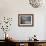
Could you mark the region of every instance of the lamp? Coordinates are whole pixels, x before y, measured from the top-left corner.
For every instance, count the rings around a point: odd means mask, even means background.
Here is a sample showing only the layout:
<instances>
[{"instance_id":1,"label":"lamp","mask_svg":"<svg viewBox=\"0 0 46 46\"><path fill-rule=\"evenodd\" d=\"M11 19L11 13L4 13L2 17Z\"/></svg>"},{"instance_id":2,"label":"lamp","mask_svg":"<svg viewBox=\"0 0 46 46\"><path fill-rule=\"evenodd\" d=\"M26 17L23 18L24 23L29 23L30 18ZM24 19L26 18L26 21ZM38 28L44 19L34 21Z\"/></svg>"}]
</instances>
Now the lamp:
<instances>
[{"instance_id":1,"label":"lamp","mask_svg":"<svg viewBox=\"0 0 46 46\"><path fill-rule=\"evenodd\" d=\"M10 17L6 18L8 17L4 17L2 27L1 28L5 35L5 40L7 36L8 37L7 31L9 31L12 21L12 18L8 18Z\"/></svg>"},{"instance_id":2,"label":"lamp","mask_svg":"<svg viewBox=\"0 0 46 46\"><path fill-rule=\"evenodd\" d=\"M41 6L42 6L43 2L45 3L45 1L41 0L29 0L30 6L31 4L33 8L37 8Z\"/></svg>"}]
</instances>

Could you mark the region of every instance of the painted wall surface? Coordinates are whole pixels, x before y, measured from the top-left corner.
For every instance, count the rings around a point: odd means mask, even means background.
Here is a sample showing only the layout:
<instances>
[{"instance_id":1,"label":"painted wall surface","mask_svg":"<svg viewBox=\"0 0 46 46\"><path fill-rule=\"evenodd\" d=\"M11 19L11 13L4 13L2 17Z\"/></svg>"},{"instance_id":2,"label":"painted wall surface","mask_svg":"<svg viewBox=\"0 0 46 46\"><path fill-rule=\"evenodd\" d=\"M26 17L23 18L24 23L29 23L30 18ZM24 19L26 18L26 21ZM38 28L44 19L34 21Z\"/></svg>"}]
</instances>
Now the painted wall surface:
<instances>
[{"instance_id":1,"label":"painted wall surface","mask_svg":"<svg viewBox=\"0 0 46 46\"><path fill-rule=\"evenodd\" d=\"M8 17L12 17L13 18L12 23L12 25L9 31L7 32L12 36L10 37L14 37L14 39L19 40L28 40L30 36L31 38L35 33L37 35L37 39L42 40L46 40L45 36L46 37L45 33L46 35L45 31L46 33L45 28L45 23L46 9L46 5L43 5L43 7L35 8L34 8L30 5L28 0L0 0L0 18L1 20L4 16ZM18 14L34 14L34 26L32 27L19 27L18 24ZM4 35L3 37L4 34L2 30L0 28L0 39L4 39Z\"/></svg>"}]
</instances>

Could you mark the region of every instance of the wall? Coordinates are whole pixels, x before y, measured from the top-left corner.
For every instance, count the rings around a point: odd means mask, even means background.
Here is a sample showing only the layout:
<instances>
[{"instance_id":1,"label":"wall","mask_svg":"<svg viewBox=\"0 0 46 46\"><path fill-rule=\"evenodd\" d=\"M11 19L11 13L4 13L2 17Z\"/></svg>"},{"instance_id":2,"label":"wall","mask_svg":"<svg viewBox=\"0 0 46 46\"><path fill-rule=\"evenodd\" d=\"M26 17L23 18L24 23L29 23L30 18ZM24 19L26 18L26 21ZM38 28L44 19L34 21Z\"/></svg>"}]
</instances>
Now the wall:
<instances>
[{"instance_id":1,"label":"wall","mask_svg":"<svg viewBox=\"0 0 46 46\"><path fill-rule=\"evenodd\" d=\"M44 19L45 21L46 10L46 6L44 4L43 7L38 8L34 8L30 5L28 0L0 0L0 18L5 16L8 17L12 17L13 19L12 25L10 31L7 32L11 34L9 35L13 35L11 36L15 38L14 39L16 38L16 40L26 40L30 38L28 37L32 37L35 33L37 35L37 39L41 40L45 40L46 39L45 36L46 32L45 34L45 23ZM32 27L18 27L18 14L34 14L34 26ZM4 35L3 31L0 31L0 35L2 35L2 32ZM0 39L4 39L4 37L0 36Z\"/></svg>"}]
</instances>

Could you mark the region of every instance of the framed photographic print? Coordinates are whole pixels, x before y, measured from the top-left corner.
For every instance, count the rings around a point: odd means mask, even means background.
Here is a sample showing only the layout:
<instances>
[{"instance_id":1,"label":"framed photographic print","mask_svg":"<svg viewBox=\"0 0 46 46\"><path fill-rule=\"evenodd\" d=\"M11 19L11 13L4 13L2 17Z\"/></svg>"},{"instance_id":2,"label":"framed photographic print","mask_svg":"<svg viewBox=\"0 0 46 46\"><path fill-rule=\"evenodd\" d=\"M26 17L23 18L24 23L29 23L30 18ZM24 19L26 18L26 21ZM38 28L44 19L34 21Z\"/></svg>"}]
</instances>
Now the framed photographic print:
<instances>
[{"instance_id":1,"label":"framed photographic print","mask_svg":"<svg viewBox=\"0 0 46 46\"><path fill-rule=\"evenodd\" d=\"M33 26L34 24L34 15L32 14L18 14L18 26L28 26L26 27L30 26Z\"/></svg>"}]
</instances>

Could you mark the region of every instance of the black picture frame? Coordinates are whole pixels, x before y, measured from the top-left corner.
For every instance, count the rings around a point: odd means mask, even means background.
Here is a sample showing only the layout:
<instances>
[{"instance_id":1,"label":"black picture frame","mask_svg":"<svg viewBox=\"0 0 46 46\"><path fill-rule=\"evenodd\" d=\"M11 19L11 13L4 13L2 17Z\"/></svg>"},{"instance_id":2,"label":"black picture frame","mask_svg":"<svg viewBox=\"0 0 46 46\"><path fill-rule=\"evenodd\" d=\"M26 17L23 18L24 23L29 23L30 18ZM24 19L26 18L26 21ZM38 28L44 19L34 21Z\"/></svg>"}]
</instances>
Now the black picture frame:
<instances>
[{"instance_id":1,"label":"black picture frame","mask_svg":"<svg viewBox=\"0 0 46 46\"><path fill-rule=\"evenodd\" d=\"M28 27L34 26L34 14L18 14L18 26L23 26L27 27L30 26Z\"/></svg>"}]
</instances>

